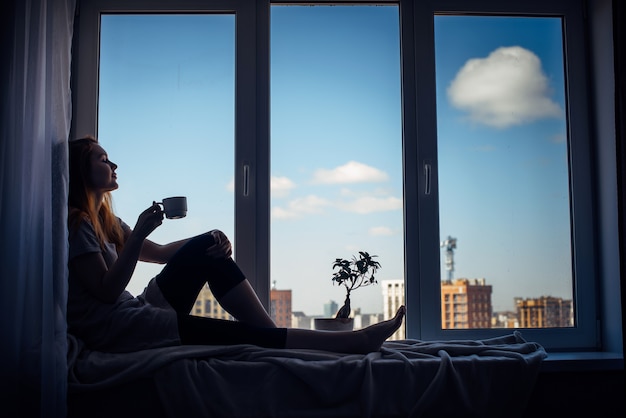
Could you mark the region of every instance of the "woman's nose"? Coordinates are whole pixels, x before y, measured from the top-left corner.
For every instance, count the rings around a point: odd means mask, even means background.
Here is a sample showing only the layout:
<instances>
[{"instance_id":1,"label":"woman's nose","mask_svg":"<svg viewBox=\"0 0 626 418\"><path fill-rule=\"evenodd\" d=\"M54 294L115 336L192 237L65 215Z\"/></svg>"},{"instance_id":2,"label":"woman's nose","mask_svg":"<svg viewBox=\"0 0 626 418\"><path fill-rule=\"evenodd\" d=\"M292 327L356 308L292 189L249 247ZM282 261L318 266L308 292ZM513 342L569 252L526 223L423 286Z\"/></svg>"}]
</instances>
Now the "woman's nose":
<instances>
[{"instance_id":1,"label":"woman's nose","mask_svg":"<svg viewBox=\"0 0 626 418\"><path fill-rule=\"evenodd\" d=\"M109 163L113 170L117 169L118 165L111 161Z\"/></svg>"}]
</instances>

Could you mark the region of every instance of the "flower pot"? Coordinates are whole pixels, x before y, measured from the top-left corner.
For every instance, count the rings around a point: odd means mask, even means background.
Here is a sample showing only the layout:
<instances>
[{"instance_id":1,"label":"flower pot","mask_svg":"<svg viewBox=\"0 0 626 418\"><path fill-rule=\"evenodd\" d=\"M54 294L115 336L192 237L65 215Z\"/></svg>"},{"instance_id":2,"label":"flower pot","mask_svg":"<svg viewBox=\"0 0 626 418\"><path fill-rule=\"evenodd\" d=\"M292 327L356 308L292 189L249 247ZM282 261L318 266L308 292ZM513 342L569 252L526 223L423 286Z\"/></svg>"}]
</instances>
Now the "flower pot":
<instances>
[{"instance_id":1,"label":"flower pot","mask_svg":"<svg viewBox=\"0 0 626 418\"><path fill-rule=\"evenodd\" d=\"M315 318L314 321L315 330L336 331L352 331L353 329L354 322L353 318Z\"/></svg>"}]
</instances>

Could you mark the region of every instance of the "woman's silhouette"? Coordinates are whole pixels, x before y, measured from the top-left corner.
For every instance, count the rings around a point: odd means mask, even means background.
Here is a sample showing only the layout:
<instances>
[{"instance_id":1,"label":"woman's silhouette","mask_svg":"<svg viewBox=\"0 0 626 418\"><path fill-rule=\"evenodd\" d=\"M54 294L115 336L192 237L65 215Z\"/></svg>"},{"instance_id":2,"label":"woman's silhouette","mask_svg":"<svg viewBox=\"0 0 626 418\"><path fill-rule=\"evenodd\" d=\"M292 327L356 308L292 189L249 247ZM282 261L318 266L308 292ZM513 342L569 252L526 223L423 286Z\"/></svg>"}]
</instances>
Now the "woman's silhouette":
<instances>
[{"instance_id":1,"label":"woman's silhouette","mask_svg":"<svg viewBox=\"0 0 626 418\"><path fill-rule=\"evenodd\" d=\"M265 310L247 279L233 260L231 242L220 230L214 230L188 239L160 245L147 239L151 232L161 225L164 213L156 202L140 214L133 229L113 214L111 203L111 192L118 188L116 171L117 165L109 160L107 154L93 137L70 141L69 240L69 266L68 331L80 338L93 350L121 352L179 344L205 344L209 345L248 344L276 348L308 348L339 352L362 353L378 350L382 344L402 323L405 311L402 306L394 318L357 331L333 332L277 327ZM237 321L222 320L193 316L189 313L202 287L206 282L221 306L234 317ZM141 295L134 297L125 290L138 260L164 264L164 268L149 284Z\"/></svg>"}]
</instances>

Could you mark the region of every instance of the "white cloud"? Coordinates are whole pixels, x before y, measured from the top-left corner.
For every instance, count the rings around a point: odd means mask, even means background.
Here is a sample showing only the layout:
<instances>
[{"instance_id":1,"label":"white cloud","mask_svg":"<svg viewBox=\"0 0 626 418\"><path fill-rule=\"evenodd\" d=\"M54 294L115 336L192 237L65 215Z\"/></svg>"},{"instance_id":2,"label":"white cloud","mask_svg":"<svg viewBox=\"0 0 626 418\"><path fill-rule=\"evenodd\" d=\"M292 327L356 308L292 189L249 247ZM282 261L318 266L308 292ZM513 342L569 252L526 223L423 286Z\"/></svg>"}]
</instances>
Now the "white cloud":
<instances>
[{"instance_id":1,"label":"white cloud","mask_svg":"<svg viewBox=\"0 0 626 418\"><path fill-rule=\"evenodd\" d=\"M559 105L550 98L548 80L541 67L541 61L533 52L518 46L497 48L485 58L477 58L468 60L458 73L448 88L448 97L454 106L469 113L470 120L497 128L504 128L544 118L563 117L563 112Z\"/></svg>"},{"instance_id":2,"label":"white cloud","mask_svg":"<svg viewBox=\"0 0 626 418\"><path fill-rule=\"evenodd\" d=\"M271 191L272 196L277 197L283 197L287 196L292 189L295 188L295 183L286 177L280 177L272 176L270 185Z\"/></svg>"},{"instance_id":3,"label":"white cloud","mask_svg":"<svg viewBox=\"0 0 626 418\"><path fill-rule=\"evenodd\" d=\"M272 208L272 218L277 219L292 219L301 218L307 215L311 215L323 213L329 208L336 208L348 212L360 214L398 210L402 209L402 199L389 196L387 197L363 196L348 201L336 202L310 194L309 196L292 200L284 207L277 206ZM372 229L371 233L375 233L379 235L383 235L385 231Z\"/></svg>"},{"instance_id":4,"label":"white cloud","mask_svg":"<svg viewBox=\"0 0 626 418\"><path fill-rule=\"evenodd\" d=\"M393 194L393 188L385 187L380 187L372 188L368 187L366 191L361 190L357 190L346 187L342 187L339 191L339 195L344 198L357 198L361 196L376 196L385 197Z\"/></svg>"},{"instance_id":5,"label":"white cloud","mask_svg":"<svg viewBox=\"0 0 626 418\"><path fill-rule=\"evenodd\" d=\"M322 213L325 207L331 206L331 202L323 198L314 195L310 195L303 198L295 199L289 202L286 208L278 207L274 207L272 210L272 217L279 219L288 219L299 218L304 215Z\"/></svg>"},{"instance_id":6,"label":"white cloud","mask_svg":"<svg viewBox=\"0 0 626 418\"><path fill-rule=\"evenodd\" d=\"M394 234L393 230L390 228L382 226L377 226L379 227L373 227L368 230L370 236L390 236Z\"/></svg>"},{"instance_id":7,"label":"white cloud","mask_svg":"<svg viewBox=\"0 0 626 418\"><path fill-rule=\"evenodd\" d=\"M288 210L284 208L280 207L274 207L271 211L271 217L275 219L291 219L296 218L299 216L295 212L291 212Z\"/></svg>"},{"instance_id":8,"label":"white cloud","mask_svg":"<svg viewBox=\"0 0 626 418\"><path fill-rule=\"evenodd\" d=\"M332 184L358 183L367 182L382 182L388 180L388 176L385 172L373 167L354 161L349 161L348 163L330 170L322 169L317 170L314 174L313 183Z\"/></svg>"},{"instance_id":9,"label":"white cloud","mask_svg":"<svg viewBox=\"0 0 626 418\"><path fill-rule=\"evenodd\" d=\"M386 211L397 210L402 208L402 199L391 197L381 198L370 196L364 196L347 203L345 202L339 203L338 205L342 210L359 214L363 214Z\"/></svg>"}]
</instances>

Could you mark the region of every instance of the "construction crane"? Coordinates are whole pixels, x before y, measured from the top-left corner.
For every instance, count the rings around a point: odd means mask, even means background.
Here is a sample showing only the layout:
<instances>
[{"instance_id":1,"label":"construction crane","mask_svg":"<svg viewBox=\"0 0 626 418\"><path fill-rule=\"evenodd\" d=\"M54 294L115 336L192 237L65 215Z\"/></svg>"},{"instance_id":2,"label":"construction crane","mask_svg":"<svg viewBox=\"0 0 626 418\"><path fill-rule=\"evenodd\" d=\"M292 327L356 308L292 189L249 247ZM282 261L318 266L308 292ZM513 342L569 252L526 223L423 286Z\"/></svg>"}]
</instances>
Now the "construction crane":
<instances>
[{"instance_id":1,"label":"construction crane","mask_svg":"<svg viewBox=\"0 0 626 418\"><path fill-rule=\"evenodd\" d=\"M457 239L450 236L448 236L445 240L440 243L440 247L446 249L445 264L447 272L447 280L453 280L454 266L454 251L456 248Z\"/></svg>"}]
</instances>

